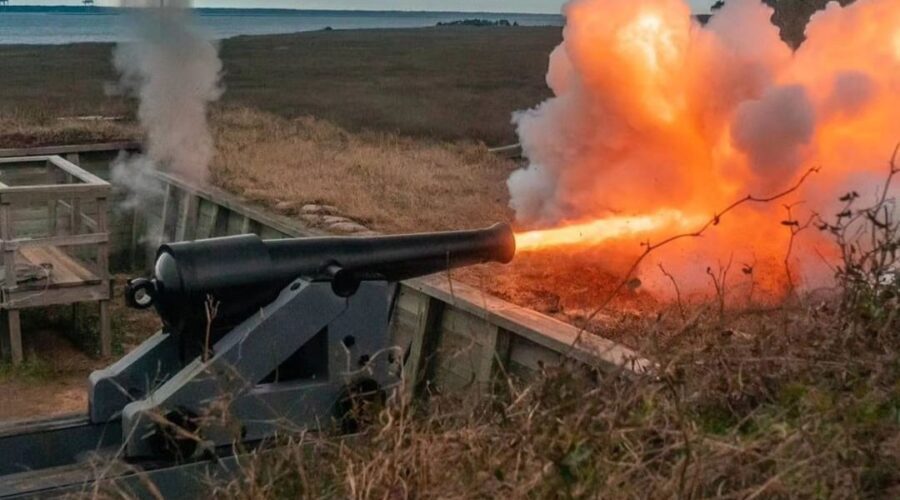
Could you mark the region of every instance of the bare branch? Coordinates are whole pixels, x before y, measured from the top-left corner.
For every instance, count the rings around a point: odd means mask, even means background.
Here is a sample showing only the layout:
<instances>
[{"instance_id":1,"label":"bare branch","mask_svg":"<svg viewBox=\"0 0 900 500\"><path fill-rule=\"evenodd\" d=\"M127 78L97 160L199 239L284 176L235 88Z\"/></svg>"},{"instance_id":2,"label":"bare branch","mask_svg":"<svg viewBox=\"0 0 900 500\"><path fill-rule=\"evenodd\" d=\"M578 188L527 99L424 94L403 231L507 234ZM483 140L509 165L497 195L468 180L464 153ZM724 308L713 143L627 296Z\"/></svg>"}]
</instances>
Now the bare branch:
<instances>
[{"instance_id":1,"label":"bare branch","mask_svg":"<svg viewBox=\"0 0 900 500\"><path fill-rule=\"evenodd\" d=\"M571 345L570 349L574 348L580 341L583 334L590 322L608 306L621 292L630 280L634 273L650 253L661 247L682 239L700 237L711 227L719 224L722 216L745 204L752 203L769 203L785 197L797 191L811 175L820 171L820 167L812 167L803 174L794 185L783 191L767 197L759 197L752 195L748 195L734 202L715 214L704 224L694 231L675 235L667 238L657 243L646 242L641 244L645 249L632 264L623 278L604 301L588 315Z\"/></svg>"}]
</instances>

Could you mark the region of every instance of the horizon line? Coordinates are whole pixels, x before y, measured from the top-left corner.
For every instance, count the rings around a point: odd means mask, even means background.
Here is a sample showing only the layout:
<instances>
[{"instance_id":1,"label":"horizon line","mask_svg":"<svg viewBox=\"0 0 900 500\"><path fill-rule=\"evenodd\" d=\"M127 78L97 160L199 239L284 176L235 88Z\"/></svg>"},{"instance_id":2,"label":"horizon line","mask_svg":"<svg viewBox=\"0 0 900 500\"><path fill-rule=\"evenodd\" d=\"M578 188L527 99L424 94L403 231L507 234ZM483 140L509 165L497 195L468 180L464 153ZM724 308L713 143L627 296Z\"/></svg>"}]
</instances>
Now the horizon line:
<instances>
[{"instance_id":1,"label":"horizon line","mask_svg":"<svg viewBox=\"0 0 900 500\"><path fill-rule=\"evenodd\" d=\"M351 12L374 13L402 13L457 14L461 13L470 14L491 14L500 15L504 14L515 15L539 15L564 17L562 12L514 11L455 10L433 10L369 9L337 9L274 7L198 7L192 6L187 10L246 10L269 11L308 12ZM96 5L48 4L16 4L12 5L5 5L1 7L67 8L74 9L119 9L123 10L147 8L157 8L152 6L144 7L139 7Z\"/></svg>"}]
</instances>

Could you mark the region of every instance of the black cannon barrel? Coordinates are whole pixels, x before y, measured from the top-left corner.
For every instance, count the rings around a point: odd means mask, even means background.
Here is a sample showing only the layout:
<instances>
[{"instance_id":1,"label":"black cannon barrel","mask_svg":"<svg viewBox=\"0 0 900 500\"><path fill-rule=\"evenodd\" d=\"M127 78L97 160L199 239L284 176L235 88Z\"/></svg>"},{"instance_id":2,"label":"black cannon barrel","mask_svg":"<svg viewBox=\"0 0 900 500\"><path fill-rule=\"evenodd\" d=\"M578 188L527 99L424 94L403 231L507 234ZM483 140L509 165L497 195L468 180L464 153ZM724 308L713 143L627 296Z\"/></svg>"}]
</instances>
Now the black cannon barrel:
<instances>
[{"instance_id":1,"label":"black cannon barrel","mask_svg":"<svg viewBox=\"0 0 900 500\"><path fill-rule=\"evenodd\" d=\"M331 282L333 291L340 296L352 296L361 281L372 280L396 281L429 274L452 268L492 261L506 263L515 255L515 237L509 225L500 223L484 229L429 233L364 237L320 237L273 240L263 240L254 234L168 244L159 247L153 278L149 280L133 280L127 293L131 304L142 308L154 304L169 329L182 333L205 322L204 302L210 295L220 304L215 324L231 327L274 299L281 290L297 278Z\"/></svg>"}]
</instances>

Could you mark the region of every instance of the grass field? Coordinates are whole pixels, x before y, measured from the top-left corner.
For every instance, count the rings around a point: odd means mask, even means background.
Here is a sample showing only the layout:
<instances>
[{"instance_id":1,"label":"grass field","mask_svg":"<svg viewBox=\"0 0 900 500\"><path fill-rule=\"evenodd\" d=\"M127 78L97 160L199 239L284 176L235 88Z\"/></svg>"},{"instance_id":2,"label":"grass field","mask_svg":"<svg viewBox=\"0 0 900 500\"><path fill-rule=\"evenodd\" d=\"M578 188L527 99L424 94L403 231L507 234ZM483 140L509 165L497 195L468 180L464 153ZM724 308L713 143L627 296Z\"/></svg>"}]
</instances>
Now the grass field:
<instances>
[{"instance_id":1,"label":"grass field","mask_svg":"<svg viewBox=\"0 0 900 500\"><path fill-rule=\"evenodd\" d=\"M544 79L549 52L561 39L560 28L490 28L447 27L426 29L327 31L274 36L240 37L224 41L221 46L226 92L220 105L227 107L246 107L274 113L286 118L311 115L352 131L371 130L442 140L471 139L494 145L516 141L510 119L512 111L533 106L549 95ZM104 89L116 79L111 63L111 44L79 44L63 46L0 46L3 76L0 80L0 122L49 125L58 118L84 115L133 116L133 103L106 95ZM0 147L14 146L29 138L0 130Z\"/></svg>"}]
</instances>

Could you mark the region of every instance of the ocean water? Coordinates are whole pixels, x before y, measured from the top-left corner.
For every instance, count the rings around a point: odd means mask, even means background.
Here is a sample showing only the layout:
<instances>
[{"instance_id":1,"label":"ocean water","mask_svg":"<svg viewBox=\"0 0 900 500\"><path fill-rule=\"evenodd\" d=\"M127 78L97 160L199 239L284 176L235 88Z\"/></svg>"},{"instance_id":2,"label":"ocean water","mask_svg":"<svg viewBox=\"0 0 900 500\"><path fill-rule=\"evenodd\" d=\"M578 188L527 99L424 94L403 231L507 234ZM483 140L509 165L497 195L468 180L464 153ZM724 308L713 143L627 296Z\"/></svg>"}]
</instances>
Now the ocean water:
<instances>
[{"instance_id":1,"label":"ocean water","mask_svg":"<svg viewBox=\"0 0 900 500\"><path fill-rule=\"evenodd\" d=\"M319 30L329 27L336 29L366 29L428 27L437 23L476 18L494 20L505 19L523 26L562 25L563 19L560 15L440 12L323 11L256 9L197 9L195 13L195 23L211 37L220 39L243 35L277 34ZM84 42L112 42L128 40L131 27L128 14L120 10L107 8L57 7L0 7L0 44L62 44Z\"/></svg>"}]
</instances>

